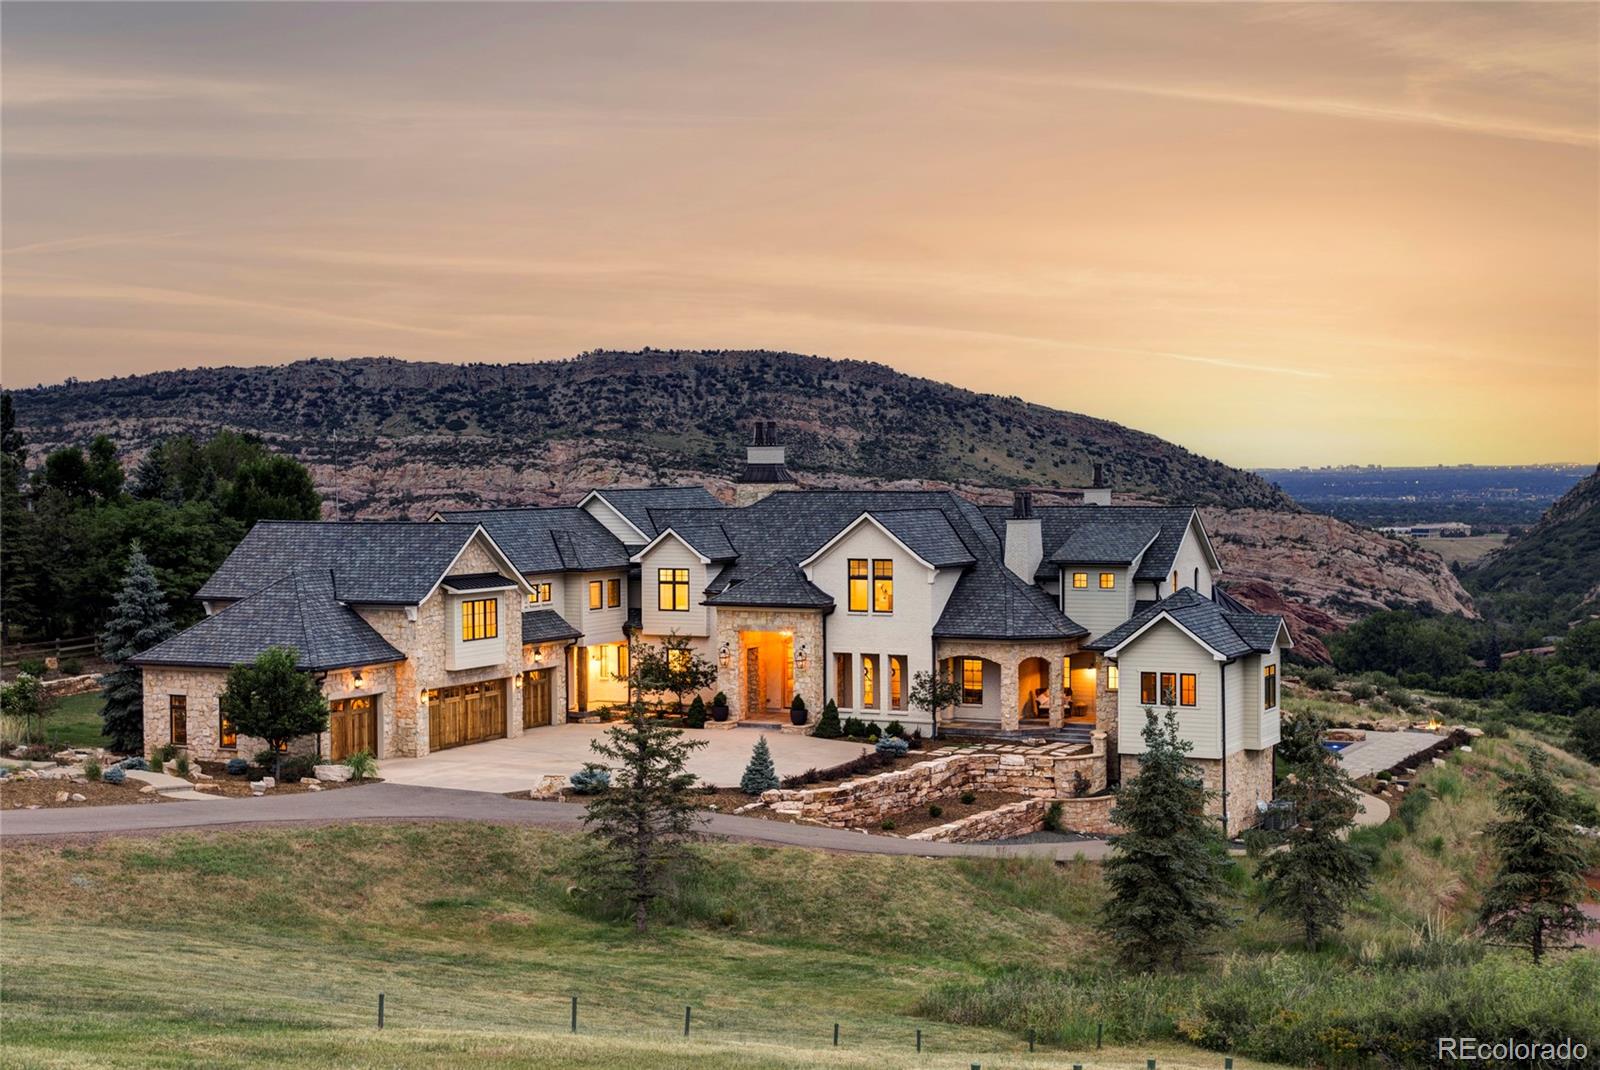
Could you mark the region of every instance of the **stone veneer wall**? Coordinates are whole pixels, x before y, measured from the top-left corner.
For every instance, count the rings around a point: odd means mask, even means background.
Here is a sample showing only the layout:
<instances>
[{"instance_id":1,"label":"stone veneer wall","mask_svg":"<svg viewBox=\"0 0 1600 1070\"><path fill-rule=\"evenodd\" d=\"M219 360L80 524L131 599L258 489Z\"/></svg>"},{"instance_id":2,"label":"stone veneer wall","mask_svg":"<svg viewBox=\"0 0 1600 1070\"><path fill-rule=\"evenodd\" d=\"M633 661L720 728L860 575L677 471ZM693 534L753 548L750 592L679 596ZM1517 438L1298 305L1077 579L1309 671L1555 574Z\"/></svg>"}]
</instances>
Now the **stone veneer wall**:
<instances>
[{"instance_id":1,"label":"stone veneer wall","mask_svg":"<svg viewBox=\"0 0 1600 1070\"><path fill-rule=\"evenodd\" d=\"M1106 788L1103 740L1097 740L1098 747L1089 753L1070 755L1021 751L970 751L924 761L903 769L829 787L806 789L777 789L763 793L762 800L774 811L835 827L875 826L888 816L964 791L1002 791L1023 794L1047 800L1072 796L1074 773L1082 773L1092 794Z\"/></svg>"},{"instance_id":2,"label":"stone veneer wall","mask_svg":"<svg viewBox=\"0 0 1600 1070\"><path fill-rule=\"evenodd\" d=\"M938 641L935 658L941 663L950 658L971 657L982 658L999 665L1001 731L1016 731L1020 726L1021 708L1019 665L1025 660L1037 657L1046 661L1051 699L1049 723L1054 727L1061 724L1065 707L1065 682L1063 670L1066 659L1079 650L1080 642L969 640L952 639Z\"/></svg>"},{"instance_id":3,"label":"stone veneer wall","mask_svg":"<svg viewBox=\"0 0 1600 1070\"><path fill-rule=\"evenodd\" d=\"M1041 830L1050 805L1050 800L1035 798L1010 804L908 835L907 840L963 843L996 840L1026 835Z\"/></svg>"},{"instance_id":4,"label":"stone veneer wall","mask_svg":"<svg viewBox=\"0 0 1600 1070\"><path fill-rule=\"evenodd\" d=\"M1275 797L1273 747L1255 751L1241 750L1227 756L1228 808L1227 837L1235 837L1258 822L1257 801L1270 801ZM1222 761L1213 759L1188 759L1200 771L1205 788L1211 795L1206 804L1206 813L1220 820L1222 813ZM1121 760L1121 776L1124 782L1138 775L1139 760L1137 755L1122 755Z\"/></svg>"},{"instance_id":5,"label":"stone veneer wall","mask_svg":"<svg viewBox=\"0 0 1600 1070\"><path fill-rule=\"evenodd\" d=\"M805 672L795 672L795 689L806 703L813 723L820 715L826 700L823 689L824 658L823 621L821 611L790 609L763 609L736 607L717 607L712 649L720 651L724 645L731 652L730 665L719 667L716 689L726 693L732 721L744 718L743 656L740 633L744 631L791 631L795 650L804 645L808 659Z\"/></svg>"}]
</instances>

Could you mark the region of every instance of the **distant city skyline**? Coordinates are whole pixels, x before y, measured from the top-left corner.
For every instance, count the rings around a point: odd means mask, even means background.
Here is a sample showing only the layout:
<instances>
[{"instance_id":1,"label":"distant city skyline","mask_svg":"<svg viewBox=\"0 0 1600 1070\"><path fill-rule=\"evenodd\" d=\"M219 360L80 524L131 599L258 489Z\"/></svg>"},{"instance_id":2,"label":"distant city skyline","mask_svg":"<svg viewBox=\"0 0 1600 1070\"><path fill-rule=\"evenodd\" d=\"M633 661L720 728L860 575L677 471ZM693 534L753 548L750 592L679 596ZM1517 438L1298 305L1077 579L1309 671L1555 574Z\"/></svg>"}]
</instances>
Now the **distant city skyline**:
<instances>
[{"instance_id":1,"label":"distant city skyline","mask_svg":"<svg viewBox=\"0 0 1600 1070\"><path fill-rule=\"evenodd\" d=\"M771 348L853 359L1124 423L1240 467L1589 463L1600 451L1600 7L1558 3L1249 5L89 4L6 4L3 58L3 380L8 387L190 367L386 354L416 360L503 362L567 357L591 348Z\"/></svg>"}]
</instances>

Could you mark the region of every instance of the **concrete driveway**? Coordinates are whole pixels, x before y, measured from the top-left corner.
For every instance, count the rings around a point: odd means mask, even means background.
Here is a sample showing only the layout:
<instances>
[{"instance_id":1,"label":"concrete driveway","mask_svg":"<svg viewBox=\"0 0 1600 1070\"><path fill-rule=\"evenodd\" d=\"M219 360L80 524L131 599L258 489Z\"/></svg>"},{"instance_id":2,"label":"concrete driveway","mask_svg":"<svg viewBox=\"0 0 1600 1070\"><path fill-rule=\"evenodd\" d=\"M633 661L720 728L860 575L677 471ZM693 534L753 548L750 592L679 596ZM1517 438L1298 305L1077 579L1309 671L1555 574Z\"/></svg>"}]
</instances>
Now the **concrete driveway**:
<instances>
[{"instance_id":1,"label":"concrete driveway","mask_svg":"<svg viewBox=\"0 0 1600 1070\"><path fill-rule=\"evenodd\" d=\"M589 743L605 733L606 725L570 724L530 729L521 736L448 749L423 758L382 760L379 775L390 783L503 793L534 789L546 775L568 776L596 757ZM690 757L689 768L702 782L719 787L737 787L757 739L766 738L780 777L802 773L812 768L825 769L853 759L870 749L862 745L769 730L737 728L729 730L686 730L686 736L707 742Z\"/></svg>"}]
</instances>

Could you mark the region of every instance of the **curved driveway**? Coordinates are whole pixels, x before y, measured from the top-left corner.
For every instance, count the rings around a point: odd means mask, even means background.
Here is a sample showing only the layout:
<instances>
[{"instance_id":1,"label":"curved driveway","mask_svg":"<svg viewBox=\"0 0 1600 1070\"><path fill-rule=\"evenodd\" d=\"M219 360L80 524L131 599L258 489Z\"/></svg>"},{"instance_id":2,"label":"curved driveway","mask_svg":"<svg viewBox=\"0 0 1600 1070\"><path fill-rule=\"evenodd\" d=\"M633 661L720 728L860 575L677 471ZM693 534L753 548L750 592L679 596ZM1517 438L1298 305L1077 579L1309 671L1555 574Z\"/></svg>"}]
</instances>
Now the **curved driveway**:
<instances>
[{"instance_id":1,"label":"curved driveway","mask_svg":"<svg viewBox=\"0 0 1600 1070\"><path fill-rule=\"evenodd\" d=\"M184 803L0 811L0 840L12 842L34 839L147 833L167 830L372 821L466 821L573 829L580 828L583 810L575 804L511 799L492 793L385 783L320 792L222 801L205 805ZM1079 855L1091 859L1103 858L1109 847L1102 841L1005 845L935 843L724 814L709 814L705 832L718 838L859 853L932 857L1038 857L1065 860Z\"/></svg>"}]
</instances>

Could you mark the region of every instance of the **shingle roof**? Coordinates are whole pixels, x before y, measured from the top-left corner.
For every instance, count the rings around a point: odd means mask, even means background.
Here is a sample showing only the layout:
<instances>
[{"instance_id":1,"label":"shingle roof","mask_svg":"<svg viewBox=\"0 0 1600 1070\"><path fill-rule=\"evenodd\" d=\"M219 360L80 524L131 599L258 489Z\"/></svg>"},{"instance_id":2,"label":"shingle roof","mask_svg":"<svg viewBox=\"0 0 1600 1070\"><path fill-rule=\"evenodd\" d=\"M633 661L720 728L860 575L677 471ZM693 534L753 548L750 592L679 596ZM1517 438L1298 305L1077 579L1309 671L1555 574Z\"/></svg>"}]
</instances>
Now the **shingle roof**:
<instances>
[{"instance_id":1,"label":"shingle roof","mask_svg":"<svg viewBox=\"0 0 1600 1070\"><path fill-rule=\"evenodd\" d=\"M1158 581L1168 576L1188 526L1195 512L1192 506L1075 505L1071 506L1035 506L1035 514L1041 522L1045 558L1036 574L1037 579L1054 579L1059 566L1054 557L1076 533L1093 528L1125 528L1148 525L1159 529L1159 533L1144 554L1135 573L1135 579ZM985 506L982 512L996 535L1003 533L1010 506Z\"/></svg>"},{"instance_id":2,"label":"shingle roof","mask_svg":"<svg viewBox=\"0 0 1600 1070\"><path fill-rule=\"evenodd\" d=\"M833 600L828 594L810 582L798 568L785 562L775 562L761 569L745 575L704 600L705 604L719 606L751 606L809 608L826 608L833 605Z\"/></svg>"},{"instance_id":3,"label":"shingle roof","mask_svg":"<svg viewBox=\"0 0 1600 1070\"><path fill-rule=\"evenodd\" d=\"M935 509L882 510L877 508L869 514L920 557L937 567L956 567L975 563L976 558L962 541L944 513Z\"/></svg>"},{"instance_id":4,"label":"shingle roof","mask_svg":"<svg viewBox=\"0 0 1600 1070\"><path fill-rule=\"evenodd\" d=\"M583 634L570 624L554 610L542 609L538 610L527 610L522 613L522 640L523 644L540 643L579 638Z\"/></svg>"},{"instance_id":5,"label":"shingle roof","mask_svg":"<svg viewBox=\"0 0 1600 1070\"><path fill-rule=\"evenodd\" d=\"M1269 653L1283 623L1281 617L1228 608L1190 588L1184 589L1139 611L1127 621L1086 645L1089 649L1106 650L1114 648L1162 614L1168 616L1224 657L1233 658L1252 653Z\"/></svg>"},{"instance_id":6,"label":"shingle roof","mask_svg":"<svg viewBox=\"0 0 1600 1070\"><path fill-rule=\"evenodd\" d=\"M209 667L223 668L250 661L272 646L291 646L297 650L299 668L316 671L402 661L405 656L381 637L368 623L336 597L331 570L301 568L205 618L192 627L134 658L134 664Z\"/></svg>"},{"instance_id":7,"label":"shingle roof","mask_svg":"<svg viewBox=\"0 0 1600 1070\"><path fill-rule=\"evenodd\" d=\"M574 507L529 508L446 512L438 513L439 518L450 524L481 524L524 576L544 572L613 570L628 568L628 548L587 511Z\"/></svg>"},{"instance_id":8,"label":"shingle roof","mask_svg":"<svg viewBox=\"0 0 1600 1070\"><path fill-rule=\"evenodd\" d=\"M703 486L664 486L658 487L619 488L615 487L596 488L594 492L600 496L650 539L657 537L663 528L657 527L650 514L653 509L682 509L721 508L722 504Z\"/></svg>"},{"instance_id":9,"label":"shingle roof","mask_svg":"<svg viewBox=\"0 0 1600 1070\"><path fill-rule=\"evenodd\" d=\"M704 518L679 515L675 523L659 523L658 534L663 533L669 528L701 555L712 561L731 561L739 556L715 515L723 510L717 509Z\"/></svg>"},{"instance_id":10,"label":"shingle roof","mask_svg":"<svg viewBox=\"0 0 1600 1070\"><path fill-rule=\"evenodd\" d=\"M1085 524L1073 531L1050 556L1049 561L1059 565L1083 564L1088 565L1127 565L1137 560L1161 534L1161 528L1155 524L1132 522Z\"/></svg>"},{"instance_id":11,"label":"shingle roof","mask_svg":"<svg viewBox=\"0 0 1600 1070\"><path fill-rule=\"evenodd\" d=\"M500 590L517 585L515 581L497 572L489 573L463 574L453 574L446 577L441 585L453 592Z\"/></svg>"},{"instance_id":12,"label":"shingle roof","mask_svg":"<svg viewBox=\"0 0 1600 1070\"><path fill-rule=\"evenodd\" d=\"M1056 639L1087 635L1087 630L1062 613L1049 595L1018 577L1003 565L985 560L964 574L957 583L932 634L940 638L991 639Z\"/></svg>"},{"instance_id":13,"label":"shingle roof","mask_svg":"<svg viewBox=\"0 0 1600 1070\"><path fill-rule=\"evenodd\" d=\"M337 599L349 603L412 605L425 597L466 545L474 530L463 526L407 522L305 522L259 521L197 593L198 599L241 599L300 569L333 570Z\"/></svg>"}]
</instances>

